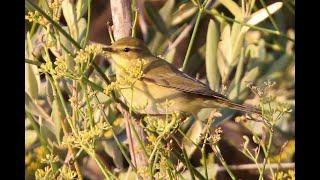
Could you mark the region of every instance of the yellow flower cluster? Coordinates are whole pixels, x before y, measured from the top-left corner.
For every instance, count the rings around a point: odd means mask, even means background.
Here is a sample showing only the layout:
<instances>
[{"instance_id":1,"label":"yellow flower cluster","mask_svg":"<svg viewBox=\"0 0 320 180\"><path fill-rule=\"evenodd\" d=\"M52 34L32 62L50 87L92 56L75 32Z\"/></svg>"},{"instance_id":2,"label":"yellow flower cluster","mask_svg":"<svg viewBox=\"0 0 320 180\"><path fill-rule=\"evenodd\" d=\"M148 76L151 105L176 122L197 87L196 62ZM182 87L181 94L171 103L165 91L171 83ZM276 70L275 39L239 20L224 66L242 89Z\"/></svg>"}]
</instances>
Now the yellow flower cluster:
<instances>
[{"instance_id":1,"label":"yellow flower cluster","mask_svg":"<svg viewBox=\"0 0 320 180\"><path fill-rule=\"evenodd\" d=\"M45 158L41 159L41 163L50 164L58 162L59 160L58 156L56 156L53 154L46 154Z\"/></svg>"},{"instance_id":2,"label":"yellow flower cluster","mask_svg":"<svg viewBox=\"0 0 320 180\"><path fill-rule=\"evenodd\" d=\"M62 0L54 0L50 3L49 4L49 8L53 9L57 9L61 6Z\"/></svg>"},{"instance_id":3,"label":"yellow flower cluster","mask_svg":"<svg viewBox=\"0 0 320 180\"><path fill-rule=\"evenodd\" d=\"M162 137L166 137L170 135L173 131L179 127L181 121L180 120L180 114L173 113L171 116L171 118L162 118L151 116L147 116L145 119L147 126L148 131L155 132L160 136ZM151 135L149 138L150 142L156 142L152 140L155 138L155 137Z\"/></svg>"},{"instance_id":4,"label":"yellow flower cluster","mask_svg":"<svg viewBox=\"0 0 320 180\"><path fill-rule=\"evenodd\" d=\"M55 178L55 173L53 171L52 167L47 166L43 169L39 169L35 172L35 176L36 180L40 180L55 179L56 177Z\"/></svg>"},{"instance_id":5,"label":"yellow flower cluster","mask_svg":"<svg viewBox=\"0 0 320 180\"><path fill-rule=\"evenodd\" d=\"M123 70L127 75L124 77L116 78L118 79L114 82L112 82L105 88L104 93L108 95L111 91L116 90L123 88L128 88L132 86L136 81L142 77L143 77L143 72L142 70L145 63L144 61L140 60L138 63L131 67L124 67Z\"/></svg>"},{"instance_id":6,"label":"yellow flower cluster","mask_svg":"<svg viewBox=\"0 0 320 180\"><path fill-rule=\"evenodd\" d=\"M41 64L39 71L43 73L54 74L56 74L55 69L54 71L53 65L51 61L46 61L46 63Z\"/></svg>"},{"instance_id":7,"label":"yellow flower cluster","mask_svg":"<svg viewBox=\"0 0 320 180\"><path fill-rule=\"evenodd\" d=\"M55 70L56 74L58 77L62 77L62 76L66 75L68 68L67 69L67 64L65 60L62 56L58 57L57 57L55 62L53 63L56 65Z\"/></svg>"},{"instance_id":8,"label":"yellow flower cluster","mask_svg":"<svg viewBox=\"0 0 320 180\"><path fill-rule=\"evenodd\" d=\"M59 169L60 173L58 179L64 180L75 179L76 179L77 173L68 167L69 166L64 165L63 167Z\"/></svg>"},{"instance_id":9,"label":"yellow flower cluster","mask_svg":"<svg viewBox=\"0 0 320 180\"><path fill-rule=\"evenodd\" d=\"M49 3L49 8L51 8L53 13L52 15L52 19L55 21L58 21L60 19L61 15L61 7L60 9L62 1L63 0L53 0L53 2L51 3Z\"/></svg>"},{"instance_id":10,"label":"yellow flower cluster","mask_svg":"<svg viewBox=\"0 0 320 180\"><path fill-rule=\"evenodd\" d=\"M84 147L88 148L89 149L94 149L94 143L97 138L102 136L104 132L105 131L111 128L107 123L98 122L93 128L88 128L84 130L80 130L75 134L69 135L65 135L63 139L62 145L70 145L77 148Z\"/></svg>"},{"instance_id":11,"label":"yellow flower cluster","mask_svg":"<svg viewBox=\"0 0 320 180\"><path fill-rule=\"evenodd\" d=\"M102 46L98 44L89 44L91 45L87 45L84 49L80 49L77 53L77 54L74 60L75 60L76 63L86 63L92 58L97 55L102 53L103 52L102 50Z\"/></svg>"},{"instance_id":12,"label":"yellow flower cluster","mask_svg":"<svg viewBox=\"0 0 320 180\"><path fill-rule=\"evenodd\" d=\"M295 180L295 170L289 170L286 172L282 171L278 172L276 172L275 176L276 178L274 179L279 180L284 180L282 179L291 180Z\"/></svg>"},{"instance_id":13,"label":"yellow flower cluster","mask_svg":"<svg viewBox=\"0 0 320 180\"><path fill-rule=\"evenodd\" d=\"M39 23L39 24L44 26L48 24L48 22L44 17L40 15L38 11L33 12L29 11L27 15L26 14L25 19L29 21L30 22L34 22Z\"/></svg>"},{"instance_id":14,"label":"yellow flower cluster","mask_svg":"<svg viewBox=\"0 0 320 180\"><path fill-rule=\"evenodd\" d=\"M211 143L214 145L218 143L221 139L221 135L223 131L222 131L221 127L217 127L219 128L216 128L213 135L212 136Z\"/></svg>"}]
</instances>

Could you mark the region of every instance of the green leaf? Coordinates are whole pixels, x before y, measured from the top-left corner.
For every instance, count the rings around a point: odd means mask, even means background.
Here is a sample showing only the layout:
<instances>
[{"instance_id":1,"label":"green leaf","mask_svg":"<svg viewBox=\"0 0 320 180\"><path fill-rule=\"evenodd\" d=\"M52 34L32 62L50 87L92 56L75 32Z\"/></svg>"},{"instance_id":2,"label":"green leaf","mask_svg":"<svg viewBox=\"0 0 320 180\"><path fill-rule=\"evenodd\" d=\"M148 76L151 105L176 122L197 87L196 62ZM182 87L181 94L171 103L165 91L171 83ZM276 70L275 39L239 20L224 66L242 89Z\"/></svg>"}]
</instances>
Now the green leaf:
<instances>
[{"instance_id":1,"label":"green leaf","mask_svg":"<svg viewBox=\"0 0 320 180\"><path fill-rule=\"evenodd\" d=\"M243 20L243 16L241 8L233 1L231 0L219 0L219 2L223 5L234 15L236 20L240 20L241 21Z\"/></svg>"},{"instance_id":2,"label":"green leaf","mask_svg":"<svg viewBox=\"0 0 320 180\"><path fill-rule=\"evenodd\" d=\"M242 27L242 25L237 23L233 23L231 35L232 51L231 56L231 60L230 64L231 66L235 66L238 62L241 49L244 45L244 43L245 33L241 31Z\"/></svg>"},{"instance_id":3,"label":"green leaf","mask_svg":"<svg viewBox=\"0 0 320 180\"><path fill-rule=\"evenodd\" d=\"M36 66L29 64L25 63L25 92L29 94L32 99L38 99L39 88L40 80L38 69Z\"/></svg>"},{"instance_id":4,"label":"green leaf","mask_svg":"<svg viewBox=\"0 0 320 180\"><path fill-rule=\"evenodd\" d=\"M29 95L25 92L25 109L31 113L37 116L40 116L44 118L49 118L49 116L39 109L38 105L35 104Z\"/></svg>"},{"instance_id":5,"label":"green leaf","mask_svg":"<svg viewBox=\"0 0 320 180\"><path fill-rule=\"evenodd\" d=\"M169 35L170 35L166 25L164 21L160 15L159 12L154 9L152 5L152 2L148 1L146 1L145 4L145 8L148 16L151 21L155 26L156 29L164 35L164 36L169 37Z\"/></svg>"},{"instance_id":6,"label":"green leaf","mask_svg":"<svg viewBox=\"0 0 320 180\"><path fill-rule=\"evenodd\" d=\"M171 15L175 4L175 0L167 0L167 1L159 11L159 13L165 23L167 27L170 25L169 23L171 20L173 16Z\"/></svg>"},{"instance_id":7,"label":"green leaf","mask_svg":"<svg viewBox=\"0 0 320 180\"><path fill-rule=\"evenodd\" d=\"M191 1L180 6L176 12L172 15L173 17L171 24L173 26L175 26L185 22L186 21L190 18L194 16L198 9Z\"/></svg>"},{"instance_id":8,"label":"green leaf","mask_svg":"<svg viewBox=\"0 0 320 180\"><path fill-rule=\"evenodd\" d=\"M28 149L31 145L35 143L37 139L37 133L33 130L25 130L25 149Z\"/></svg>"},{"instance_id":9,"label":"green leaf","mask_svg":"<svg viewBox=\"0 0 320 180\"><path fill-rule=\"evenodd\" d=\"M48 81L46 81L45 87L46 97L49 104L52 105L53 99L54 101L53 89L50 82Z\"/></svg>"},{"instance_id":10,"label":"green leaf","mask_svg":"<svg viewBox=\"0 0 320 180\"><path fill-rule=\"evenodd\" d=\"M263 8L252 14L249 19L248 19L246 23L249 25L256 25L261 22L265 20L265 19L269 17L269 15L266 9L264 8ZM274 14L276 12L282 7L283 3L281 2L277 2L272 4L268 6L267 7L267 8L270 14ZM242 30L243 31L245 32L249 30L250 27L246 26L244 26Z\"/></svg>"},{"instance_id":11,"label":"green leaf","mask_svg":"<svg viewBox=\"0 0 320 180\"><path fill-rule=\"evenodd\" d=\"M64 0L61 5L63 14L69 28L70 33L73 38L73 39L77 40L78 36L78 34L77 19L74 5L69 1L71 0Z\"/></svg>"},{"instance_id":12,"label":"green leaf","mask_svg":"<svg viewBox=\"0 0 320 180\"><path fill-rule=\"evenodd\" d=\"M217 57L217 62L220 74L222 79L222 83L224 83L226 80L230 70L230 64L232 56L232 46L230 34L230 26L231 25L227 24L222 31L221 36L221 40L218 44Z\"/></svg>"},{"instance_id":13,"label":"green leaf","mask_svg":"<svg viewBox=\"0 0 320 180\"><path fill-rule=\"evenodd\" d=\"M74 49L71 43L68 38L64 36L61 32L59 32L60 40L61 44L70 52L73 52L74 50ZM67 26L62 26L61 28L68 33L69 33L69 30ZM62 48L62 51L65 53L63 54L68 54L64 48Z\"/></svg>"},{"instance_id":14,"label":"green leaf","mask_svg":"<svg viewBox=\"0 0 320 180\"><path fill-rule=\"evenodd\" d=\"M248 72L245 75L241 81L239 90L240 94L239 97L237 91L238 88L236 87L233 88L230 93L228 97L232 100L238 99L239 100L244 100L248 94L248 90L249 90L247 87L248 83L252 82L256 82L255 81L260 73L259 67L257 65L256 67L252 69Z\"/></svg>"},{"instance_id":15,"label":"green leaf","mask_svg":"<svg viewBox=\"0 0 320 180\"><path fill-rule=\"evenodd\" d=\"M31 33L27 32L27 36L25 46L26 46L25 49L26 53L25 51L25 58L29 59L33 59L33 55L32 53L35 47L34 48L31 40L30 34Z\"/></svg>"},{"instance_id":16,"label":"green leaf","mask_svg":"<svg viewBox=\"0 0 320 180\"><path fill-rule=\"evenodd\" d=\"M61 125L61 121L63 121L65 117L64 110L63 112L62 104L56 99L55 98L52 104L52 108L51 117L56 127L56 129L55 134L58 142L60 145L60 139Z\"/></svg>"},{"instance_id":17,"label":"green leaf","mask_svg":"<svg viewBox=\"0 0 320 180\"><path fill-rule=\"evenodd\" d=\"M106 140L102 142L102 144L106 153L112 158L114 163L117 168L122 169L123 169L123 160L124 160L121 152L119 148L116 144L116 142L112 139L108 140Z\"/></svg>"},{"instance_id":18,"label":"green leaf","mask_svg":"<svg viewBox=\"0 0 320 180\"><path fill-rule=\"evenodd\" d=\"M169 62L169 63L173 63L176 52L176 48L172 48L167 54L166 53L165 60Z\"/></svg>"},{"instance_id":19,"label":"green leaf","mask_svg":"<svg viewBox=\"0 0 320 180\"><path fill-rule=\"evenodd\" d=\"M87 23L85 19L84 18L80 18L80 19L77 24L79 30L79 34L78 41L81 42L85 40L86 30Z\"/></svg>"},{"instance_id":20,"label":"green leaf","mask_svg":"<svg viewBox=\"0 0 320 180\"><path fill-rule=\"evenodd\" d=\"M240 91L240 80L243 74L244 68L244 51L242 51L239 61L236 71L235 77L234 82L235 80L235 87L237 91L237 96L239 95Z\"/></svg>"},{"instance_id":21,"label":"green leaf","mask_svg":"<svg viewBox=\"0 0 320 180\"><path fill-rule=\"evenodd\" d=\"M204 43L200 48L197 49L197 51L193 52L193 56L192 54L188 63L188 65L185 70L188 74L194 75L199 72L199 69L203 66L205 62L204 61L205 59L206 47Z\"/></svg>"},{"instance_id":22,"label":"green leaf","mask_svg":"<svg viewBox=\"0 0 320 180\"><path fill-rule=\"evenodd\" d=\"M88 0L77 0L76 5L76 16L78 21L87 11L88 5L88 2L87 4ZM91 4L91 0L90 0L90 2Z\"/></svg>"},{"instance_id":23,"label":"green leaf","mask_svg":"<svg viewBox=\"0 0 320 180\"><path fill-rule=\"evenodd\" d=\"M213 20L210 20L208 27L206 43L206 70L207 76L211 90L218 91L220 87L220 80L221 78L219 72L217 61L217 49L219 37L218 32L217 26Z\"/></svg>"},{"instance_id":24,"label":"green leaf","mask_svg":"<svg viewBox=\"0 0 320 180\"><path fill-rule=\"evenodd\" d=\"M197 144L200 138L200 134L202 133L203 125L201 122L202 121L195 121L195 122L192 126L188 131L186 134L186 137L184 137L182 143L185 148L186 151L189 158L192 155L196 149L196 146L191 142L193 142Z\"/></svg>"}]
</instances>

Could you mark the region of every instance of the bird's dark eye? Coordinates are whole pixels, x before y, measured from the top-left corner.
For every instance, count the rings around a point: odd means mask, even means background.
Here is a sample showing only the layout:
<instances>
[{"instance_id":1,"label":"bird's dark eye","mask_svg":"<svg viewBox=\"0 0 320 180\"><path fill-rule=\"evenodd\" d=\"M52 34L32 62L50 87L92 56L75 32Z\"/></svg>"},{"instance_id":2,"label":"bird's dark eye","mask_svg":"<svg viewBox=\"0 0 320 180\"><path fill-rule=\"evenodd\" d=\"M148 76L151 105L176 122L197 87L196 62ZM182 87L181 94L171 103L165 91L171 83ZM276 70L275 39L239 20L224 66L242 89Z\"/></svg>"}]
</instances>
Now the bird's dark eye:
<instances>
[{"instance_id":1,"label":"bird's dark eye","mask_svg":"<svg viewBox=\"0 0 320 180\"><path fill-rule=\"evenodd\" d=\"M124 48L124 52L129 52L131 50L128 48Z\"/></svg>"}]
</instances>

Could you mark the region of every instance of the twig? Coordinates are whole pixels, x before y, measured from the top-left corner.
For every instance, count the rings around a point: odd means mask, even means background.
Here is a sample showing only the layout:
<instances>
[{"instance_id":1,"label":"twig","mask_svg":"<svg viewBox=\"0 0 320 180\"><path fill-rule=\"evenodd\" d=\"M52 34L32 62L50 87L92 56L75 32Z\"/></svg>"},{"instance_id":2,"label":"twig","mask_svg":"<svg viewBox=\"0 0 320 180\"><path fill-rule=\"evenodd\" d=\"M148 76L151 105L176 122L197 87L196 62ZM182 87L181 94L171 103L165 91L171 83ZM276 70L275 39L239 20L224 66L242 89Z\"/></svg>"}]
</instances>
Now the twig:
<instances>
[{"instance_id":1,"label":"twig","mask_svg":"<svg viewBox=\"0 0 320 180\"><path fill-rule=\"evenodd\" d=\"M229 169L235 171L247 170L251 170L261 168L263 167L263 163L259 163L261 164L249 164L233 165L229 165ZM274 164L270 164L266 165L266 169L267 168L277 169L275 168L283 169L288 169L295 168L295 163L283 163L279 164L277 163L272 163ZM217 169L218 172L225 171L227 170L222 166L218 166Z\"/></svg>"},{"instance_id":2,"label":"twig","mask_svg":"<svg viewBox=\"0 0 320 180\"><path fill-rule=\"evenodd\" d=\"M187 37L189 33L192 29L192 27L193 27L195 23L197 18L196 17L192 19L192 20L184 29L171 45L170 44L165 53L166 54L172 49L176 48L183 39Z\"/></svg>"},{"instance_id":3,"label":"twig","mask_svg":"<svg viewBox=\"0 0 320 180\"><path fill-rule=\"evenodd\" d=\"M131 0L110 0L111 9L112 13L113 27L113 33L115 40L118 40L124 37L128 37L131 36L131 30L132 26L131 17ZM134 166L138 169L145 166L147 163L147 157L145 157L144 152L140 150L139 149L139 143L137 139L129 138L133 136L132 135L132 134L130 126L132 119L132 114L130 110L122 108L125 106L119 106L120 110L123 114L126 121L126 127L127 137L129 140L129 146L130 150L131 158L133 161ZM138 132L140 137L138 137L146 143L146 139L142 127L138 126L135 122L131 124L135 127L131 127L137 129Z\"/></svg>"},{"instance_id":4,"label":"twig","mask_svg":"<svg viewBox=\"0 0 320 180\"><path fill-rule=\"evenodd\" d=\"M143 13L144 7L142 0L136 0L136 5L138 13L139 23L140 28L143 35L143 39L146 40L148 35L148 26L146 20L146 18L145 18Z\"/></svg>"}]
</instances>

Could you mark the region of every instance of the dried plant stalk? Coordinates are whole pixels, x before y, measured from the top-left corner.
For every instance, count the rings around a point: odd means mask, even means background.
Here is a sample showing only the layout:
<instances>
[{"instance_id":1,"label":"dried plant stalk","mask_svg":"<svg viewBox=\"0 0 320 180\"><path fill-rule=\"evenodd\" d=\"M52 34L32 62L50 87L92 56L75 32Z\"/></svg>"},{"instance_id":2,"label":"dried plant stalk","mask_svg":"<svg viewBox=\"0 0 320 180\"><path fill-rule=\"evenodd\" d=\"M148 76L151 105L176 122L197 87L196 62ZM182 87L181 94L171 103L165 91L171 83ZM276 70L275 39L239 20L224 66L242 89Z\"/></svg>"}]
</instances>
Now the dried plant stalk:
<instances>
[{"instance_id":1,"label":"dried plant stalk","mask_svg":"<svg viewBox=\"0 0 320 180\"><path fill-rule=\"evenodd\" d=\"M146 143L146 137L142 127L137 124L138 120L133 118L130 113L120 106L118 108L124 116L126 123L126 130L128 138L130 153L133 165L138 169L147 165L147 158L142 150L138 141L133 135L132 128L134 128L137 132L139 137L143 143ZM131 0L110 0L111 9L112 13L113 27L113 33L115 40L121 39L121 38L130 36L131 34L132 23L131 12Z\"/></svg>"}]
</instances>

